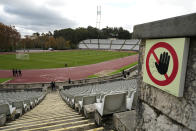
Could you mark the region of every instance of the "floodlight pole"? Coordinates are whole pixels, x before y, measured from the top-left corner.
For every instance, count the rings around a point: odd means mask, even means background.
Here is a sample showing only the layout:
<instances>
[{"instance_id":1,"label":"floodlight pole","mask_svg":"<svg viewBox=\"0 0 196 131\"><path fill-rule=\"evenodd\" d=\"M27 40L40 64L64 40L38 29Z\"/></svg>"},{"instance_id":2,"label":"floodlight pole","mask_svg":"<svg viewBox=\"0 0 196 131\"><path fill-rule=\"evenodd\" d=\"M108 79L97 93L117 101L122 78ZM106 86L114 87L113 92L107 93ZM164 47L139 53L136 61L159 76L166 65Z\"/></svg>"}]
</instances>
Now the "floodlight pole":
<instances>
[{"instance_id":1,"label":"floodlight pole","mask_svg":"<svg viewBox=\"0 0 196 131\"><path fill-rule=\"evenodd\" d=\"M98 49L100 49L99 38L100 40L100 31L101 17L101 6L97 6L97 14L96 23L96 27L98 30Z\"/></svg>"},{"instance_id":2,"label":"floodlight pole","mask_svg":"<svg viewBox=\"0 0 196 131\"><path fill-rule=\"evenodd\" d=\"M97 6L97 13L96 24L96 28L100 29L101 19L101 6Z\"/></svg>"}]
</instances>

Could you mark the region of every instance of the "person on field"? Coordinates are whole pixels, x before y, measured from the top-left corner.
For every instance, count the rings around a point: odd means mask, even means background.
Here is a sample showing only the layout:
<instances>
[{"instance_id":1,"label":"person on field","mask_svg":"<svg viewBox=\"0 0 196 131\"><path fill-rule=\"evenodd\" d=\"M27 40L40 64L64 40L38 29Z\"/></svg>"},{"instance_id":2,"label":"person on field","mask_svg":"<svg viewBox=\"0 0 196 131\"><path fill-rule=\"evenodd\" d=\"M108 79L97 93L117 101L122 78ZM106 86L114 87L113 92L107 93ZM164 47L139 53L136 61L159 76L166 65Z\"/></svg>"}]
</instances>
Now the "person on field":
<instances>
[{"instance_id":1,"label":"person on field","mask_svg":"<svg viewBox=\"0 0 196 131\"><path fill-rule=\"evenodd\" d=\"M55 90L55 82L53 80L51 83L51 89L52 91Z\"/></svg>"},{"instance_id":2,"label":"person on field","mask_svg":"<svg viewBox=\"0 0 196 131\"><path fill-rule=\"evenodd\" d=\"M70 85L71 83L71 79L69 77L68 82Z\"/></svg>"},{"instance_id":3,"label":"person on field","mask_svg":"<svg viewBox=\"0 0 196 131\"><path fill-rule=\"evenodd\" d=\"M53 89L54 91L56 86L55 85L55 81L53 81Z\"/></svg>"},{"instance_id":4,"label":"person on field","mask_svg":"<svg viewBox=\"0 0 196 131\"><path fill-rule=\"evenodd\" d=\"M123 69L122 74L125 79L126 77L126 73Z\"/></svg>"},{"instance_id":5,"label":"person on field","mask_svg":"<svg viewBox=\"0 0 196 131\"><path fill-rule=\"evenodd\" d=\"M123 69L122 74L124 77L125 72Z\"/></svg>"},{"instance_id":6,"label":"person on field","mask_svg":"<svg viewBox=\"0 0 196 131\"><path fill-rule=\"evenodd\" d=\"M15 69L15 77L19 76L18 75L18 71L19 70Z\"/></svg>"},{"instance_id":7,"label":"person on field","mask_svg":"<svg viewBox=\"0 0 196 131\"><path fill-rule=\"evenodd\" d=\"M22 73L20 69L18 70L18 74L21 78L22 74Z\"/></svg>"},{"instance_id":8,"label":"person on field","mask_svg":"<svg viewBox=\"0 0 196 131\"><path fill-rule=\"evenodd\" d=\"M53 82L52 80L50 84L51 90L53 90Z\"/></svg>"},{"instance_id":9,"label":"person on field","mask_svg":"<svg viewBox=\"0 0 196 131\"><path fill-rule=\"evenodd\" d=\"M17 70L15 69L14 69L14 76L15 78L17 74Z\"/></svg>"},{"instance_id":10,"label":"person on field","mask_svg":"<svg viewBox=\"0 0 196 131\"><path fill-rule=\"evenodd\" d=\"M15 69L13 67L12 72L14 78L15 76Z\"/></svg>"}]
</instances>

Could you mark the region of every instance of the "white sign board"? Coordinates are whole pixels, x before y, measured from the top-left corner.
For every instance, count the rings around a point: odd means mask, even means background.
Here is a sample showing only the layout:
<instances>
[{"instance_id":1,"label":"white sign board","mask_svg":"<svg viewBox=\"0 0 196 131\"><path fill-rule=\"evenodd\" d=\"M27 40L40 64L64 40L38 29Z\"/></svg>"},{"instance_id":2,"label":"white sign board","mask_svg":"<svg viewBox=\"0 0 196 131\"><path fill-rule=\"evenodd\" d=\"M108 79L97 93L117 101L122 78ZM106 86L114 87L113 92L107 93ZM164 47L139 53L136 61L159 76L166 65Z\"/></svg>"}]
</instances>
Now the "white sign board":
<instances>
[{"instance_id":1,"label":"white sign board","mask_svg":"<svg viewBox=\"0 0 196 131\"><path fill-rule=\"evenodd\" d=\"M169 39L156 39L146 40L145 56L144 60L143 73L143 80L144 82L154 86L173 95L178 97L182 97L183 96L185 77L186 70L188 55L189 43L189 39L187 38L171 38Z\"/></svg>"}]
</instances>

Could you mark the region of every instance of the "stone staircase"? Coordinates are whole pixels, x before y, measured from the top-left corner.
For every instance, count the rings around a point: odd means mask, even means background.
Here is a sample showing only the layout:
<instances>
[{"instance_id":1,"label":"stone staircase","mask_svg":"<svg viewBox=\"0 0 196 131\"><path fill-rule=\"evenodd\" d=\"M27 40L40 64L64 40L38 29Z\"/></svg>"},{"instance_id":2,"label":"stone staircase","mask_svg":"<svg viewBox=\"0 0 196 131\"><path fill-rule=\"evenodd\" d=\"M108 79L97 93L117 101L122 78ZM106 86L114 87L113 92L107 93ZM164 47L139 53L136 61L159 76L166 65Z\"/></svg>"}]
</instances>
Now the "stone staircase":
<instances>
[{"instance_id":1,"label":"stone staircase","mask_svg":"<svg viewBox=\"0 0 196 131\"><path fill-rule=\"evenodd\" d=\"M0 130L7 131L16 131L20 130L31 131L45 131L47 130L62 131L66 130L71 131L81 131L85 130L94 131L100 131L105 129L102 127L97 127L94 122L93 120L87 119L73 110L73 109L66 105L66 104L60 97L59 93L57 92L53 92L48 94L44 100L38 106L31 110L15 121L6 124L6 126L0 127Z\"/></svg>"}]
</instances>

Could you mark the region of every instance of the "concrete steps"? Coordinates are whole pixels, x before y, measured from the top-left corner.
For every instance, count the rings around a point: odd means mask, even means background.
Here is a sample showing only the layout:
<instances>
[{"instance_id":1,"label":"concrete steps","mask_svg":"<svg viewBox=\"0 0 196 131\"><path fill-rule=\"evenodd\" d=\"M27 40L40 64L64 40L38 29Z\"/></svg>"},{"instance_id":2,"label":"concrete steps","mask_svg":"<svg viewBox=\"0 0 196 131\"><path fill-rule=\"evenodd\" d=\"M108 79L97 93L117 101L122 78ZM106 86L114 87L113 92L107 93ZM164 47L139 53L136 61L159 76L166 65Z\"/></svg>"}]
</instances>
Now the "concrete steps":
<instances>
[{"instance_id":1,"label":"concrete steps","mask_svg":"<svg viewBox=\"0 0 196 131\"><path fill-rule=\"evenodd\" d=\"M100 131L105 129L102 127L97 128L94 122L94 121L85 118L81 115L74 111L73 109L66 105L66 104L60 97L58 92L55 92L48 94L44 100L38 106L21 117L15 121L6 124L6 126L0 127L0 130L9 131L16 131L20 130L27 131L47 131L45 130L62 131L66 130L69 131L81 131L85 130L94 131Z\"/></svg>"}]
</instances>

